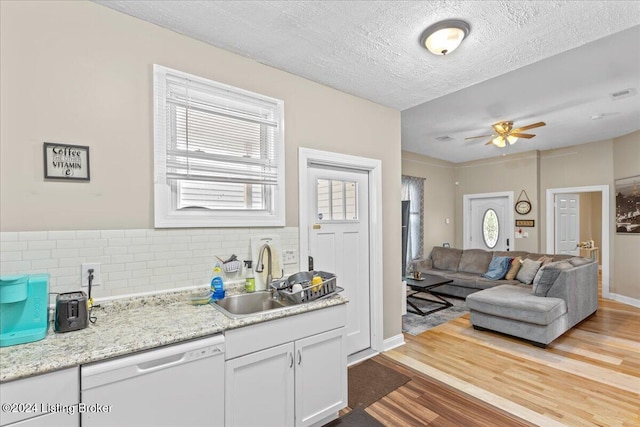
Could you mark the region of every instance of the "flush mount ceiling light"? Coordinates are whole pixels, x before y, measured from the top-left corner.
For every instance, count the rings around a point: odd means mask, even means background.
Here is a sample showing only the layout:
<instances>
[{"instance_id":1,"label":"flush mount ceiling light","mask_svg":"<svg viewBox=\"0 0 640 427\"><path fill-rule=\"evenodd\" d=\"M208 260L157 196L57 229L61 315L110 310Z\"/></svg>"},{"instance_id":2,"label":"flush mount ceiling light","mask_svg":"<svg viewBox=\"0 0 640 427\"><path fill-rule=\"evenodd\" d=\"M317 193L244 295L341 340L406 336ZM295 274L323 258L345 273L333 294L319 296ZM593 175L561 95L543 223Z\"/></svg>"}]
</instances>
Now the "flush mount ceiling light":
<instances>
[{"instance_id":1,"label":"flush mount ceiling light","mask_svg":"<svg viewBox=\"0 0 640 427\"><path fill-rule=\"evenodd\" d=\"M470 27L468 23L460 20L446 20L434 24L427 28L423 33L420 40L422 45L432 53L438 55L446 55L451 53L460 45L463 40L470 32Z\"/></svg>"}]
</instances>

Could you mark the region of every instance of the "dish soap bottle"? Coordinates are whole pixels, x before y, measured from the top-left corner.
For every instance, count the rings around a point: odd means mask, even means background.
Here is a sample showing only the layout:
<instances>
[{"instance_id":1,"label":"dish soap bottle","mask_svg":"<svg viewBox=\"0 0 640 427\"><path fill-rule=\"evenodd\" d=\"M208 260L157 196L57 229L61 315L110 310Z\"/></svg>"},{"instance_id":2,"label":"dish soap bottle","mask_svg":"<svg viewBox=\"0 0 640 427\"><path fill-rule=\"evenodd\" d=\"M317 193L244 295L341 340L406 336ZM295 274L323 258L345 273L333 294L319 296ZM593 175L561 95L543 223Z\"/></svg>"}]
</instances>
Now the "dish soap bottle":
<instances>
[{"instance_id":1,"label":"dish soap bottle","mask_svg":"<svg viewBox=\"0 0 640 427\"><path fill-rule=\"evenodd\" d=\"M213 270L213 276L211 282L212 300L219 300L225 298L225 293L223 276L222 271L218 263Z\"/></svg>"},{"instance_id":2,"label":"dish soap bottle","mask_svg":"<svg viewBox=\"0 0 640 427\"><path fill-rule=\"evenodd\" d=\"M254 292L255 290L255 279L252 266L252 262L251 260L248 260L244 261L246 269L247 269L247 274L245 280L245 290L247 293Z\"/></svg>"}]
</instances>

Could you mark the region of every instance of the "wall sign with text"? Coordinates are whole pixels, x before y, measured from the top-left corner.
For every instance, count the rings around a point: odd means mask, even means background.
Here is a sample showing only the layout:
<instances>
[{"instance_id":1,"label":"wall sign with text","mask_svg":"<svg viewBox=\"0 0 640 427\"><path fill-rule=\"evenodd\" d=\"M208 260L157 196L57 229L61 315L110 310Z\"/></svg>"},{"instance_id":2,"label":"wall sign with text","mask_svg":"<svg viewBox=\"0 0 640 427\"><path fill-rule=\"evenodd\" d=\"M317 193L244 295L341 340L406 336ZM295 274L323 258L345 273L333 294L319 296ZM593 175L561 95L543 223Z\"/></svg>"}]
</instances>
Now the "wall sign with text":
<instances>
[{"instance_id":1,"label":"wall sign with text","mask_svg":"<svg viewBox=\"0 0 640 427\"><path fill-rule=\"evenodd\" d=\"M90 176L89 151L89 146L81 146L64 144L44 143L43 147L44 155L44 179L58 179L81 180L90 181Z\"/></svg>"},{"instance_id":2,"label":"wall sign with text","mask_svg":"<svg viewBox=\"0 0 640 427\"><path fill-rule=\"evenodd\" d=\"M534 227L535 225L535 220L516 220L515 223L516 223L516 227Z\"/></svg>"}]
</instances>

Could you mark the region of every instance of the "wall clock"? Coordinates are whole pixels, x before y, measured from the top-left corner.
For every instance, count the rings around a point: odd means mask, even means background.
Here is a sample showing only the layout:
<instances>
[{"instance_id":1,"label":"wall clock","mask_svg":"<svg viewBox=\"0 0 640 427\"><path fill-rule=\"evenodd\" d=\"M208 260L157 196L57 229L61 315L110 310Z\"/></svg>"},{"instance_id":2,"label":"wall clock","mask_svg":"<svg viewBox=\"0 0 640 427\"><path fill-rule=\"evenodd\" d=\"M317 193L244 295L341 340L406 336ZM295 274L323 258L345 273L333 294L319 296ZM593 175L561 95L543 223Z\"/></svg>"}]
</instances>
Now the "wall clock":
<instances>
[{"instance_id":1,"label":"wall clock","mask_svg":"<svg viewBox=\"0 0 640 427\"><path fill-rule=\"evenodd\" d=\"M525 200L521 200L523 201L518 201L515 205L515 209L517 213L521 215L525 215L527 214L531 211L532 207L530 202Z\"/></svg>"},{"instance_id":2,"label":"wall clock","mask_svg":"<svg viewBox=\"0 0 640 427\"><path fill-rule=\"evenodd\" d=\"M525 190L522 190L516 202L515 206L515 210L518 214L522 215L526 215L527 214L531 211L532 207L531 203ZM523 193L526 199L522 199L522 198Z\"/></svg>"}]
</instances>

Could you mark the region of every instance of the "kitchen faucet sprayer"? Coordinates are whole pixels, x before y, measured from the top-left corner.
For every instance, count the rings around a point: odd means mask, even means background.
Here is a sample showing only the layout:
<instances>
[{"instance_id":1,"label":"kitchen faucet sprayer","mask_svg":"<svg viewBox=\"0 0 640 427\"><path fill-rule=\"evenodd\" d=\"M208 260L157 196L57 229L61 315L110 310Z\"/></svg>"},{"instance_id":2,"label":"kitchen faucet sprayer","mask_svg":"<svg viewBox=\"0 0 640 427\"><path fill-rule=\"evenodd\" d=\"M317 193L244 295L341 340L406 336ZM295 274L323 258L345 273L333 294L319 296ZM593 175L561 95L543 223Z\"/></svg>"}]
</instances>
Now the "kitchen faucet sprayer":
<instances>
[{"instance_id":1,"label":"kitchen faucet sprayer","mask_svg":"<svg viewBox=\"0 0 640 427\"><path fill-rule=\"evenodd\" d=\"M276 298L277 295L274 290L271 286L272 278L272 251L270 245L266 243L261 246L258 252L258 258L256 267L254 271L261 274L264 270L263 258L265 249L267 252L267 269L266 288L270 291L273 298Z\"/></svg>"}]
</instances>

